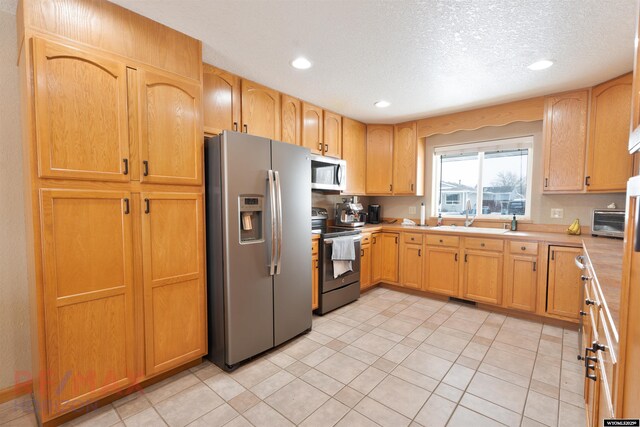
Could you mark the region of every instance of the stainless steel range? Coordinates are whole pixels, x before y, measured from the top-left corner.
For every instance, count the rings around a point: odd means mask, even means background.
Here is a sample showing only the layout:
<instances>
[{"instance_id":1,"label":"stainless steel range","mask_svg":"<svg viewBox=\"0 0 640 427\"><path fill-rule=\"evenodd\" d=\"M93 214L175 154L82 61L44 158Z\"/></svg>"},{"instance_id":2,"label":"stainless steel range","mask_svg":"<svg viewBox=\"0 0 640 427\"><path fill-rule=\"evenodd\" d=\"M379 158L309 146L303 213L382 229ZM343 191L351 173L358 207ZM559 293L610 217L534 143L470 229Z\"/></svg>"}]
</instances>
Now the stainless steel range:
<instances>
[{"instance_id":1,"label":"stainless steel range","mask_svg":"<svg viewBox=\"0 0 640 427\"><path fill-rule=\"evenodd\" d=\"M360 295L360 249L362 236L360 230L327 226L328 212L323 208L312 208L312 233L320 234L319 257L320 264L319 269L319 307L316 312L322 315L357 300ZM356 256L351 263L351 269L335 277L334 270L334 262L332 258L334 240L352 237Z\"/></svg>"}]
</instances>

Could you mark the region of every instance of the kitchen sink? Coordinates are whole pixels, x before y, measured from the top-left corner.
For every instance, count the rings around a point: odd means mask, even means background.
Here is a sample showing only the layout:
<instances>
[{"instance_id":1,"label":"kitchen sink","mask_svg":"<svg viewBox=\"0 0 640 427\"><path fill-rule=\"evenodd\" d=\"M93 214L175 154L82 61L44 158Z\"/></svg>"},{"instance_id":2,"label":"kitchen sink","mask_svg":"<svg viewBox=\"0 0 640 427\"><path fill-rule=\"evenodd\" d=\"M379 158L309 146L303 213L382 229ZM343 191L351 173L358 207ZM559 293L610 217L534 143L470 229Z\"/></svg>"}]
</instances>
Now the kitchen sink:
<instances>
[{"instance_id":1,"label":"kitchen sink","mask_svg":"<svg viewBox=\"0 0 640 427\"><path fill-rule=\"evenodd\" d=\"M440 226L438 227L429 227L428 230L431 231L452 232L456 232L473 234L477 233L482 234L494 234L498 235L503 234L509 231L508 229L496 228L479 227L449 226Z\"/></svg>"}]
</instances>

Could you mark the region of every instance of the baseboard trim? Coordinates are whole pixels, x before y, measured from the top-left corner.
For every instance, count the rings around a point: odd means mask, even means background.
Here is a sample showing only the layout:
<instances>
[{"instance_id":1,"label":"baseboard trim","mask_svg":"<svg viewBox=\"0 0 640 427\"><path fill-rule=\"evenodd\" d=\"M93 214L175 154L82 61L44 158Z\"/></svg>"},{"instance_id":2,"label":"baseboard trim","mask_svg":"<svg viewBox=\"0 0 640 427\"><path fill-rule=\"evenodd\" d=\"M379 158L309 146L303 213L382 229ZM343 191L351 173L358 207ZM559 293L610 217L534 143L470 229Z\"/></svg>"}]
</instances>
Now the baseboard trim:
<instances>
[{"instance_id":1,"label":"baseboard trim","mask_svg":"<svg viewBox=\"0 0 640 427\"><path fill-rule=\"evenodd\" d=\"M26 394L30 394L32 391L32 382L33 381L29 380L24 382L18 383L14 385L4 389L0 389L0 404L9 401Z\"/></svg>"}]
</instances>

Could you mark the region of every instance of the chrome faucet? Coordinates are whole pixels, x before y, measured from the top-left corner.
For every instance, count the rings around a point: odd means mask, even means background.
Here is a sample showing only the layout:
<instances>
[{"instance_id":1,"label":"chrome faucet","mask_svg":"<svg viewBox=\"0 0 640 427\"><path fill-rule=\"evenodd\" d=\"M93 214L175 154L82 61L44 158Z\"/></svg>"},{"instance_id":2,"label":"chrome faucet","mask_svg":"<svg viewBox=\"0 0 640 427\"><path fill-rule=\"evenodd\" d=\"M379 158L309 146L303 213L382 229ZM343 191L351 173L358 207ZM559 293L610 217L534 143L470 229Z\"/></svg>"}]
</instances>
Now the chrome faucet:
<instances>
[{"instance_id":1,"label":"chrome faucet","mask_svg":"<svg viewBox=\"0 0 640 427\"><path fill-rule=\"evenodd\" d=\"M473 223L475 219L475 215L473 218L469 219L469 215L471 211L471 200L468 199L467 201L465 215L465 224L464 222L465 227L470 227Z\"/></svg>"}]
</instances>

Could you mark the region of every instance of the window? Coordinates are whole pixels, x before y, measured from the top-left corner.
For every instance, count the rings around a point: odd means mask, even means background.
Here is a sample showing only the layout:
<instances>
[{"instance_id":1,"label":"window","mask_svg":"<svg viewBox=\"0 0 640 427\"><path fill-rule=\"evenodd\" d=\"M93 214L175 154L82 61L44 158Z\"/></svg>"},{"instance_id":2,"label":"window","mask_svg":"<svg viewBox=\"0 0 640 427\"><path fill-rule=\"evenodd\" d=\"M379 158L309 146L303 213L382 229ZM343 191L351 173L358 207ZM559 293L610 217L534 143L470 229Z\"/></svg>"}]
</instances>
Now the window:
<instances>
[{"instance_id":1,"label":"window","mask_svg":"<svg viewBox=\"0 0 640 427\"><path fill-rule=\"evenodd\" d=\"M463 216L467 213L481 217L502 219L511 218L514 214L521 218L529 218L531 205L531 176L533 137L528 137L442 147L436 147L434 153L434 162L433 215L440 213L445 217Z\"/></svg>"}]
</instances>

